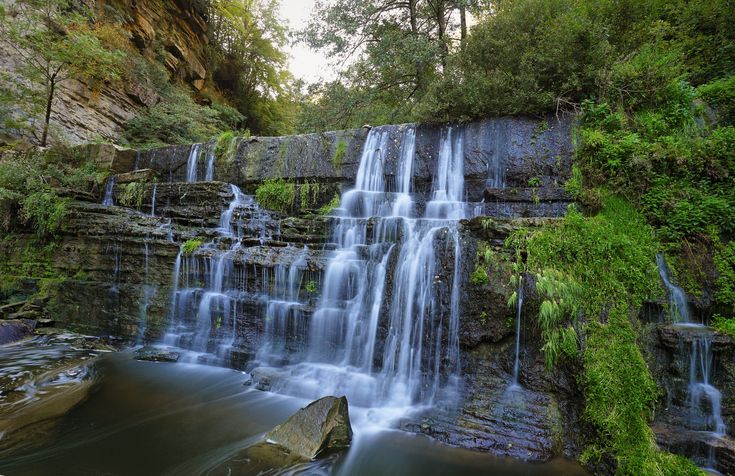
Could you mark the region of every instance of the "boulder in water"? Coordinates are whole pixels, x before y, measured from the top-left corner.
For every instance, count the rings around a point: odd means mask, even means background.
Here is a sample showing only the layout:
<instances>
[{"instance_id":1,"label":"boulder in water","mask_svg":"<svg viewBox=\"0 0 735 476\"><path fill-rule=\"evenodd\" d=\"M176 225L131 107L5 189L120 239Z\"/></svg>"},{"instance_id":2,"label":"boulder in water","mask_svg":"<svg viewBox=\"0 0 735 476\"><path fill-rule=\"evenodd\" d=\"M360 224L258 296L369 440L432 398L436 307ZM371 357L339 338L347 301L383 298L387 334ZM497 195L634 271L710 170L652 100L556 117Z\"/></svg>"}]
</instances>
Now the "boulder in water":
<instances>
[{"instance_id":1,"label":"boulder in water","mask_svg":"<svg viewBox=\"0 0 735 476\"><path fill-rule=\"evenodd\" d=\"M308 459L312 459L330 452L348 448L352 438L352 430L350 422L346 397L327 396L317 400L298 411L285 422L271 430L266 436L267 441L284 447L292 454Z\"/></svg>"},{"instance_id":2,"label":"boulder in water","mask_svg":"<svg viewBox=\"0 0 735 476\"><path fill-rule=\"evenodd\" d=\"M30 336L33 332L33 326L28 322L21 320L4 320L0 322L0 345L14 342Z\"/></svg>"},{"instance_id":3,"label":"boulder in water","mask_svg":"<svg viewBox=\"0 0 735 476\"><path fill-rule=\"evenodd\" d=\"M135 357L136 360L157 362L176 362L179 360L180 354L176 352L158 348L150 347L143 347L136 352Z\"/></svg>"}]
</instances>

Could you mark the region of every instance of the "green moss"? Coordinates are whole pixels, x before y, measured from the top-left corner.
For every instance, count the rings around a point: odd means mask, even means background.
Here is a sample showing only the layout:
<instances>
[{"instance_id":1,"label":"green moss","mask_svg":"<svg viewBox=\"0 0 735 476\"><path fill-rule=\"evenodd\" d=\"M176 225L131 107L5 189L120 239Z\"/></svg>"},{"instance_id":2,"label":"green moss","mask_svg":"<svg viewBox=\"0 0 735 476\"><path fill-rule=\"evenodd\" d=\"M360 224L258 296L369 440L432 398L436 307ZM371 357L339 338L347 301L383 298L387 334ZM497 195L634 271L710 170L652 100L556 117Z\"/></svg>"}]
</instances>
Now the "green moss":
<instances>
[{"instance_id":1,"label":"green moss","mask_svg":"<svg viewBox=\"0 0 735 476\"><path fill-rule=\"evenodd\" d=\"M484 267L478 265L470 277L470 283L474 285L485 285L489 284L489 278L487 272Z\"/></svg>"},{"instance_id":2,"label":"green moss","mask_svg":"<svg viewBox=\"0 0 735 476\"><path fill-rule=\"evenodd\" d=\"M199 239L189 239L182 244L181 249L184 254L192 254L203 245L203 241Z\"/></svg>"},{"instance_id":3,"label":"green moss","mask_svg":"<svg viewBox=\"0 0 735 476\"><path fill-rule=\"evenodd\" d=\"M341 137L337 142L334 154L332 158L332 164L335 170L340 170L344 161L346 155L347 143Z\"/></svg>"},{"instance_id":4,"label":"green moss","mask_svg":"<svg viewBox=\"0 0 735 476\"><path fill-rule=\"evenodd\" d=\"M700 86L697 91L698 96L706 102L716 110L719 121L724 124L735 125L735 74L727 77L716 80L704 85Z\"/></svg>"},{"instance_id":5,"label":"green moss","mask_svg":"<svg viewBox=\"0 0 735 476\"><path fill-rule=\"evenodd\" d=\"M267 180L256 189L256 199L260 205L268 209L284 212L293 209L296 196L296 187L294 183L285 180L281 178Z\"/></svg>"},{"instance_id":6,"label":"green moss","mask_svg":"<svg viewBox=\"0 0 735 476\"><path fill-rule=\"evenodd\" d=\"M542 302L538 320L544 341L542 349L545 353L547 365L554 365L563 357L582 368L580 379L585 393L585 418L598 430L598 437L585 451L584 460L591 461L609 453L618 461L618 474L701 474L691 462L659 451L648 423L651 418L658 392L638 345L633 321L642 302L662 294L655 263L655 255L658 248L652 229L630 203L610 195L603 197L603 211L595 217L586 217L572 208L561 223L549 225L535 232L517 232L509 238L508 244L527 254L525 269L537 275L537 289ZM578 350L578 340L585 343L582 352ZM581 325L580 316L584 319L585 325Z\"/></svg>"}]
</instances>

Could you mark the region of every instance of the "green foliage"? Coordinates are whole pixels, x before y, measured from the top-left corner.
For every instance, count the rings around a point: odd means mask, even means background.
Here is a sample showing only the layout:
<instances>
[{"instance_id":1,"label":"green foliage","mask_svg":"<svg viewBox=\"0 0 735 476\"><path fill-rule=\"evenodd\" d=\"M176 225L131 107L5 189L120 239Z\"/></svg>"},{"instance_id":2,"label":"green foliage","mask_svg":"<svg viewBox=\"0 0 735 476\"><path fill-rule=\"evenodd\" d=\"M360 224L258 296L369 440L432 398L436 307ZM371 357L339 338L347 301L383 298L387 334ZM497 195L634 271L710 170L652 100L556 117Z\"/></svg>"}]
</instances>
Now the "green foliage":
<instances>
[{"instance_id":1,"label":"green foliage","mask_svg":"<svg viewBox=\"0 0 735 476\"><path fill-rule=\"evenodd\" d=\"M318 182L305 182L299 186L299 190L300 206L303 209L312 208L316 204L320 194L321 187Z\"/></svg>"},{"instance_id":2,"label":"green foliage","mask_svg":"<svg viewBox=\"0 0 735 476\"><path fill-rule=\"evenodd\" d=\"M735 340L735 318L726 318L720 315L714 315L710 325L719 332L728 335Z\"/></svg>"},{"instance_id":3,"label":"green foliage","mask_svg":"<svg viewBox=\"0 0 735 476\"><path fill-rule=\"evenodd\" d=\"M317 285L315 281L311 280L306 283L305 287L305 291L308 293L313 294L317 292Z\"/></svg>"},{"instance_id":4,"label":"green foliage","mask_svg":"<svg viewBox=\"0 0 735 476\"><path fill-rule=\"evenodd\" d=\"M546 367L549 371L555 366L562 354L573 357L577 354L577 334L572 325L576 319L580 290L579 285L559 271L551 268L543 270L536 275L536 289L541 301L538 316L538 323L540 327L544 344L541 349L544 353Z\"/></svg>"},{"instance_id":5,"label":"green foliage","mask_svg":"<svg viewBox=\"0 0 735 476\"><path fill-rule=\"evenodd\" d=\"M342 166L346 153L347 144L345 140L339 139L336 146L334 154L332 158L332 164L335 170L340 170Z\"/></svg>"},{"instance_id":6,"label":"green foliage","mask_svg":"<svg viewBox=\"0 0 735 476\"><path fill-rule=\"evenodd\" d=\"M192 254L202 246L203 241L199 239L190 239L181 244L181 249L183 254Z\"/></svg>"},{"instance_id":7,"label":"green foliage","mask_svg":"<svg viewBox=\"0 0 735 476\"><path fill-rule=\"evenodd\" d=\"M296 196L296 187L294 183L286 181L280 178L267 180L256 189L256 199L260 205L268 209L284 212L290 210L294 204Z\"/></svg>"},{"instance_id":8,"label":"green foliage","mask_svg":"<svg viewBox=\"0 0 735 476\"><path fill-rule=\"evenodd\" d=\"M540 187L542 184L541 179L538 177L533 177L528 180L528 186L531 187Z\"/></svg>"},{"instance_id":9,"label":"green foliage","mask_svg":"<svg viewBox=\"0 0 735 476\"><path fill-rule=\"evenodd\" d=\"M339 194L335 194L331 201L318 209L318 214L324 216L329 215L334 209L339 207L340 203L340 199Z\"/></svg>"},{"instance_id":10,"label":"green foliage","mask_svg":"<svg viewBox=\"0 0 735 476\"><path fill-rule=\"evenodd\" d=\"M735 74L725 78L719 79L703 85L696 90L699 97L716 110L719 122L724 125L735 125Z\"/></svg>"},{"instance_id":11,"label":"green foliage","mask_svg":"<svg viewBox=\"0 0 735 476\"><path fill-rule=\"evenodd\" d=\"M657 390L637 344L631 320L644 300L650 300L661 294L655 262L657 244L653 237L653 230L629 202L615 196L605 195L601 213L592 217L585 217L571 207L562 222L529 234L517 232L509 237L508 244L527 253L526 268L537 276L537 289L542 302L538 318L544 340L543 348L547 365L555 365L560 355L566 355L574 361L577 354L577 340L584 342L581 353L582 381L586 399L585 418L598 429L599 439L587 448L584 459L591 460L608 453L616 457L619 474L700 474L690 462L658 451L648 424L657 396ZM575 328L583 332L578 338ZM575 324L582 318L584 325Z\"/></svg>"},{"instance_id":12,"label":"green foliage","mask_svg":"<svg viewBox=\"0 0 735 476\"><path fill-rule=\"evenodd\" d=\"M479 285L483 286L489 284L489 277L484 267L478 265L473 272L470 277L470 283L474 285Z\"/></svg>"},{"instance_id":13,"label":"green foliage","mask_svg":"<svg viewBox=\"0 0 735 476\"><path fill-rule=\"evenodd\" d=\"M48 138L50 118L56 91L60 84L71 78L87 79L92 82L114 81L120 78L126 53L121 50L106 47L96 33L89 20L89 12L79 3L66 0L19 0L0 10L0 40L15 54L19 67L17 71L26 83L16 87L20 81L14 81L7 76L0 83L4 92L0 94L0 98L13 100L13 96L21 96L18 104L27 108L9 111L4 105L0 107L0 112L5 112L0 119L4 125L17 130L24 129L41 145L45 146ZM36 121L41 124L41 137L37 137Z\"/></svg>"},{"instance_id":14,"label":"green foliage","mask_svg":"<svg viewBox=\"0 0 735 476\"><path fill-rule=\"evenodd\" d=\"M235 132L231 131L224 131L216 138L215 153L215 157L228 161L234 159L237 147L237 137Z\"/></svg>"},{"instance_id":15,"label":"green foliage","mask_svg":"<svg viewBox=\"0 0 735 476\"><path fill-rule=\"evenodd\" d=\"M189 95L183 92L177 91L156 105L146 110L126 123L124 135L126 140L133 146L140 147L152 147L170 144L185 144L197 142L203 142L226 131L236 129L238 122L243 118L240 114L230 108L229 112L222 113L224 106L213 107L197 105Z\"/></svg>"},{"instance_id":16,"label":"green foliage","mask_svg":"<svg viewBox=\"0 0 735 476\"><path fill-rule=\"evenodd\" d=\"M599 431L599 442L587 448L581 459L589 461L607 451L612 451L617 459L617 474L629 475L652 474L663 475L675 474L688 475L702 475L701 471L690 461L685 458L659 452L647 421L652 418L657 392L656 384L651 377L647 366L636 343L636 337L630 325L628 310L623 306L615 306L610 309L607 323L593 322L588 325L586 347L583 358L585 371L582 377L586 399L585 416Z\"/></svg>"},{"instance_id":17,"label":"green foliage","mask_svg":"<svg viewBox=\"0 0 735 476\"><path fill-rule=\"evenodd\" d=\"M144 182L132 182L121 186L122 190L119 197L119 203L124 206L131 207L138 209L142 206L148 191L148 185Z\"/></svg>"},{"instance_id":18,"label":"green foliage","mask_svg":"<svg viewBox=\"0 0 735 476\"><path fill-rule=\"evenodd\" d=\"M43 237L54 235L61 229L62 223L66 213L68 200L60 198L54 191L50 190L39 191L28 194L21 202L21 216L24 221L32 226L39 237Z\"/></svg>"},{"instance_id":19,"label":"green foliage","mask_svg":"<svg viewBox=\"0 0 735 476\"><path fill-rule=\"evenodd\" d=\"M229 102L245 115L238 117L236 122L262 135L290 133L295 108L292 78L287 68L288 56L284 50L287 40L287 30L279 16L279 3L272 0L256 0L244 2L239 0L206 0L209 41L209 70L213 71L213 79L224 92ZM225 122L234 122L222 117Z\"/></svg>"},{"instance_id":20,"label":"green foliage","mask_svg":"<svg viewBox=\"0 0 735 476\"><path fill-rule=\"evenodd\" d=\"M735 241L731 241L726 244L722 243L719 237L715 236L713 240L714 248L713 260L717 271L715 299L720 303L728 308L731 315L735 316Z\"/></svg>"}]
</instances>

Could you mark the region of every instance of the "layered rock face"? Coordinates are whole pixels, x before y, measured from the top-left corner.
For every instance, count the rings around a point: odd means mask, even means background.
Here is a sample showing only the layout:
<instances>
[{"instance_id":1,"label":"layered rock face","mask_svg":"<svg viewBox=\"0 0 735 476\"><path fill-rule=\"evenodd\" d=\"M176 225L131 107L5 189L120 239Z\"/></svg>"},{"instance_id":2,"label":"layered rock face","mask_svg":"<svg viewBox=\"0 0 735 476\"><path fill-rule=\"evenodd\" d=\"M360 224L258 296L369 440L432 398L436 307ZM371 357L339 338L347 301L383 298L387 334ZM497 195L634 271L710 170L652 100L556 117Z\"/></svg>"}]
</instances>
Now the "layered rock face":
<instances>
[{"instance_id":1,"label":"layered rock face","mask_svg":"<svg viewBox=\"0 0 735 476\"><path fill-rule=\"evenodd\" d=\"M122 0L100 0L88 2L99 18L110 17L110 21L119 25L142 55L153 63L162 65L173 77L197 90L202 89L207 74L206 65L207 26L202 12L193 7L192 2L151 0L144 1ZM151 87L137 81L124 79L113 83L103 83L71 79L60 83L53 105L51 124L53 128L52 138L57 136L67 143L75 144L102 139L116 141L122 135L122 126L146 107L154 106L160 99L157 92ZM17 53L7 46L0 43L0 68L12 75L22 67Z\"/></svg>"}]
</instances>

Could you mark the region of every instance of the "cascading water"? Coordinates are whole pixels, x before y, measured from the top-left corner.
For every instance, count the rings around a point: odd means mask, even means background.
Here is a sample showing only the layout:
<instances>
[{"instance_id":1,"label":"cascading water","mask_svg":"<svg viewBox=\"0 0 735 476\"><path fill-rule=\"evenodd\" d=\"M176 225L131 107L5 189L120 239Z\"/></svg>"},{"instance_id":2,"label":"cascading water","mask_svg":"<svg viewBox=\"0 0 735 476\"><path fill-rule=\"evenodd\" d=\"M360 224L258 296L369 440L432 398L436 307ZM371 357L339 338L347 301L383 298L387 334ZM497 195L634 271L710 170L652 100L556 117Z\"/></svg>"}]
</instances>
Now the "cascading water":
<instances>
[{"instance_id":1,"label":"cascading water","mask_svg":"<svg viewBox=\"0 0 735 476\"><path fill-rule=\"evenodd\" d=\"M213 142L207 145L206 151L206 155L207 163L206 161L205 181L212 181L214 176L215 152L215 147L217 143Z\"/></svg>"},{"instance_id":2,"label":"cascading water","mask_svg":"<svg viewBox=\"0 0 735 476\"><path fill-rule=\"evenodd\" d=\"M670 278L670 274L662 253L657 253L656 258L660 276L667 290L669 298L670 315L675 323L690 324L696 325L698 324L691 322L686 295L681 288L673 284Z\"/></svg>"},{"instance_id":3,"label":"cascading water","mask_svg":"<svg viewBox=\"0 0 735 476\"><path fill-rule=\"evenodd\" d=\"M150 215L151 217L155 217L156 202L157 184L154 183L152 191L151 204L151 208Z\"/></svg>"},{"instance_id":4,"label":"cascading water","mask_svg":"<svg viewBox=\"0 0 735 476\"><path fill-rule=\"evenodd\" d=\"M198 158L201 147L201 144L197 143L192 145L190 151L187 161L187 169L186 182L196 182L197 178Z\"/></svg>"},{"instance_id":5,"label":"cascading water","mask_svg":"<svg viewBox=\"0 0 735 476\"><path fill-rule=\"evenodd\" d=\"M164 343L188 349L195 353L184 356L191 360L220 363L225 361L235 340L238 311L238 304L242 297L242 290L239 283L243 281L244 270L235 266L235 258L244 250L241 244L244 228L256 232L262 241L270 237L264 223L266 217L251 197L242 193L237 186L231 185L232 200L220 217L218 237L193 252L186 253L183 244L176 259L173 274L173 290L171 300L170 327L164 338ZM248 210L253 219L244 227L240 218L235 220L237 211Z\"/></svg>"},{"instance_id":6,"label":"cascading water","mask_svg":"<svg viewBox=\"0 0 735 476\"><path fill-rule=\"evenodd\" d=\"M459 279L461 252L457 222L465 216L463 162L463 135L460 129L449 128L443 133L432 192L422 217L416 216L418 207L412 196L413 163L415 152L415 128L407 126L402 130L394 185L389 186L385 177L391 143L391 129L374 127L369 133L362 154L354 188L344 193L334 219L333 242L337 245L327 264L320 299L309 322L306 344L293 355L281 354L273 344L277 335L286 331L280 320L269 314L271 335L261 351L261 363L276 366L279 360L297 362L280 370L280 377L272 387L276 391L311 398L332 394L345 394L352 405L396 410L387 414L398 415L415 406L429 405L456 387L459 368L458 320L459 308ZM292 294L285 305L295 307L297 302Z\"/></svg>"},{"instance_id":7,"label":"cascading water","mask_svg":"<svg viewBox=\"0 0 735 476\"><path fill-rule=\"evenodd\" d=\"M114 176L109 177L106 183L105 194L103 200L102 205L108 207L114 205L114 188L116 184L116 176L112 175Z\"/></svg>"},{"instance_id":8,"label":"cascading water","mask_svg":"<svg viewBox=\"0 0 735 476\"><path fill-rule=\"evenodd\" d=\"M717 438L723 438L726 434L726 426L723 419L721 405L722 395L719 389L711 384L714 367L714 355L712 347L712 330L701 324L695 322L691 319L686 294L681 288L673 283L663 255L659 253L656 257L660 275L668 293L670 313L675 326L681 329L691 341L689 349L689 379L686 393L689 410L685 424L688 429L700 432L706 432ZM707 457L706 466L710 468L716 468L714 448L710 447Z\"/></svg>"},{"instance_id":9,"label":"cascading water","mask_svg":"<svg viewBox=\"0 0 735 476\"><path fill-rule=\"evenodd\" d=\"M724 436L726 431L725 424L721 412L721 392L709 383L713 366L713 357L710 333L706 333L692 340L690 356L689 381L689 405L690 409L689 424L694 428L710 431L719 436Z\"/></svg>"}]
</instances>

